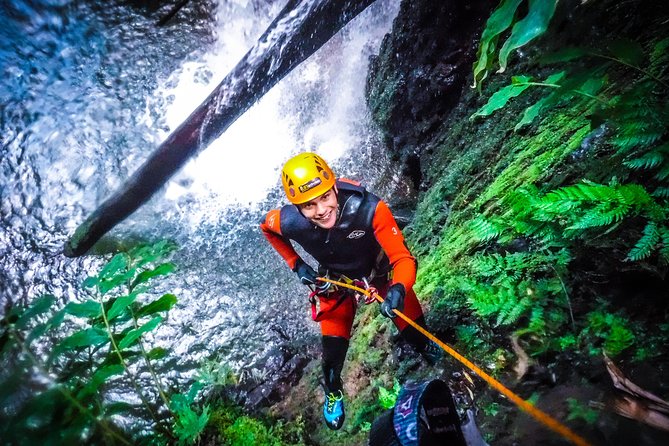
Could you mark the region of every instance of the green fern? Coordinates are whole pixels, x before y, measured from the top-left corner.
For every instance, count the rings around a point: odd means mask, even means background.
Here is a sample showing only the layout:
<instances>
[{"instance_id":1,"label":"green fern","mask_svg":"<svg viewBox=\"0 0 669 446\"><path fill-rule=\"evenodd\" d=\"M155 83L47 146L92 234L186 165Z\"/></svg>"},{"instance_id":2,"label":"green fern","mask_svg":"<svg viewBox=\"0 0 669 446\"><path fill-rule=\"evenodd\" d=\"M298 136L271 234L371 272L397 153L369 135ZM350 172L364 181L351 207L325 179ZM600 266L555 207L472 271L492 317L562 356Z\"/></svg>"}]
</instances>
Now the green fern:
<instances>
[{"instance_id":1,"label":"green fern","mask_svg":"<svg viewBox=\"0 0 669 446\"><path fill-rule=\"evenodd\" d=\"M586 326L579 336L585 342L591 345L590 350L592 354L599 354L600 350L596 345L601 345L608 355L612 356L616 356L634 344L636 337L630 328L630 324L627 318L618 314L608 312L603 309L599 309L588 314Z\"/></svg>"},{"instance_id":2,"label":"green fern","mask_svg":"<svg viewBox=\"0 0 669 446\"><path fill-rule=\"evenodd\" d=\"M669 65L669 38L661 40L655 44L650 56L649 70L655 77L660 78L664 76Z\"/></svg>"},{"instance_id":3,"label":"green fern","mask_svg":"<svg viewBox=\"0 0 669 446\"><path fill-rule=\"evenodd\" d=\"M650 146L660 141L665 133L665 129L658 127L647 129L643 131L634 130L636 131L628 130L627 128L620 130L619 134L611 141L618 147L621 152L626 152L634 148L640 147Z\"/></svg>"},{"instance_id":4,"label":"green fern","mask_svg":"<svg viewBox=\"0 0 669 446\"><path fill-rule=\"evenodd\" d=\"M666 149L669 149L669 144L664 144L662 147L666 148L663 150L656 149L644 154L638 158L634 158L624 162L623 164L633 169L643 169L647 170L652 169L660 165L664 162L666 154L664 153Z\"/></svg>"},{"instance_id":5,"label":"green fern","mask_svg":"<svg viewBox=\"0 0 669 446\"><path fill-rule=\"evenodd\" d=\"M546 333L547 324L545 314L545 310L542 306L536 305L531 310L529 318L529 322L527 328L522 333L530 333L542 335L543 337Z\"/></svg>"},{"instance_id":6,"label":"green fern","mask_svg":"<svg viewBox=\"0 0 669 446\"><path fill-rule=\"evenodd\" d=\"M660 235L661 241L661 246L659 250L660 259L665 265L669 263L669 227L664 226L657 229Z\"/></svg>"},{"instance_id":7,"label":"green fern","mask_svg":"<svg viewBox=\"0 0 669 446\"><path fill-rule=\"evenodd\" d=\"M669 198L669 187L658 187L652 192L652 196L658 198Z\"/></svg>"},{"instance_id":8,"label":"green fern","mask_svg":"<svg viewBox=\"0 0 669 446\"><path fill-rule=\"evenodd\" d=\"M480 242L484 242L492 240L500 236L502 232L502 228L488 219L481 215L480 215L472 221L470 228L473 240Z\"/></svg>"},{"instance_id":9,"label":"green fern","mask_svg":"<svg viewBox=\"0 0 669 446\"><path fill-rule=\"evenodd\" d=\"M504 286L487 286L483 285L476 288L473 294L470 295L469 300L472 307L476 310L478 314L484 317L491 316L496 316L495 326L514 324L533 304L528 296L521 296L516 287L510 285Z\"/></svg>"},{"instance_id":10,"label":"green fern","mask_svg":"<svg viewBox=\"0 0 669 446\"><path fill-rule=\"evenodd\" d=\"M656 94L654 82L642 82L620 96L613 99L608 107L599 113L610 122L615 131L611 141L617 149L618 153L625 154L632 152L624 164L633 169L650 169L660 166L667 155L666 144L660 144L669 132L668 124L669 120L669 108L664 100Z\"/></svg>"},{"instance_id":11,"label":"green fern","mask_svg":"<svg viewBox=\"0 0 669 446\"><path fill-rule=\"evenodd\" d=\"M638 261L649 257L656 248L660 240L660 233L657 226L657 222L649 221L643 231L643 235L628 254L627 259L633 261Z\"/></svg>"},{"instance_id":12,"label":"green fern","mask_svg":"<svg viewBox=\"0 0 669 446\"><path fill-rule=\"evenodd\" d=\"M667 164L661 169L658 172L654 177L656 179L660 181L666 181L669 177L669 163L665 163Z\"/></svg>"}]
</instances>

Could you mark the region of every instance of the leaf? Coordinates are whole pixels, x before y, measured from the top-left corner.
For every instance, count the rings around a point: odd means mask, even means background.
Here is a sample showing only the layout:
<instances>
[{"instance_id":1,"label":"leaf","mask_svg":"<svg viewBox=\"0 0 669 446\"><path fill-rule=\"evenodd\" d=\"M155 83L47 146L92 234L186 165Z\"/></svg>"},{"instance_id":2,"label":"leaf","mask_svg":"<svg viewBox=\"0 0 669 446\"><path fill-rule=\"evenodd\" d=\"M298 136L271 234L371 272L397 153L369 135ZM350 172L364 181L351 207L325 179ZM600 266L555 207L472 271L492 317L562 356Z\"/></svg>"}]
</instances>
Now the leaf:
<instances>
[{"instance_id":1,"label":"leaf","mask_svg":"<svg viewBox=\"0 0 669 446\"><path fill-rule=\"evenodd\" d=\"M57 345L52 352L52 358L66 351L89 346L99 346L109 341L109 337L106 331L98 328L93 327L91 328L81 330L71 335Z\"/></svg>"},{"instance_id":2,"label":"leaf","mask_svg":"<svg viewBox=\"0 0 669 446\"><path fill-rule=\"evenodd\" d=\"M493 94L486 104L471 116L470 119L480 116L488 116L505 106L509 100L519 95L528 88L530 87L531 78L527 76L519 76L514 78L513 83L504 87Z\"/></svg>"},{"instance_id":3,"label":"leaf","mask_svg":"<svg viewBox=\"0 0 669 446\"><path fill-rule=\"evenodd\" d=\"M158 276L163 275L167 275L174 271L176 267L173 263L169 262L160 265L154 269L144 271L138 275L132 283L131 288L132 290L138 285L147 282L151 279Z\"/></svg>"},{"instance_id":4,"label":"leaf","mask_svg":"<svg viewBox=\"0 0 669 446\"><path fill-rule=\"evenodd\" d=\"M112 278L120 272L125 272L126 268L128 264L128 258L127 254L123 253L119 253L114 255L110 261L105 265L98 275L100 279L108 279Z\"/></svg>"},{"instance_id":5,"label":"leaf","mask_svg":"<svg viewBox=\"0 0 669 446\"><path fill-rule=\"evenodd\" d=\"M541 99L531 106L526 109L525 110L521 119L514 128L514 131L517 131L524 126L533 122L535 118L539 115L544 108L557 102L563 95L559 92L554 92ZM561 71L551 75L543 82L547 84L555 84L565 77L566 71Z\"/></svg>"},{"instance_id":6,"label":"leaf","mask_svg":"<svg viewBox=\"0 0 669 446\"><path fill-rule=\"evenodd\" d=\"M204 383L197 381L195 381L192 385L186 397L186 401L190 404L194 402L197 395L204 386Z\"/></svg>"},{"instance_id":7,"label":"leaf","mask_svg":"<svg viewBox=\"0 0 669 446\"><path fill-rule=\"evenodd\" d=\"M126 414L134 410L136 406L126 402L114 402L104 406L104 411L105 415L109 416L119 414Z\"/></svg>"},{"instance_id":8,"label":"leaf","mask_svg":"<svg viewBox=\"0 0 669 446\"><path fill-rule=\"evenodd\" d=\"M657 187L652 193L653 197L664 198L669 198L669 187Z\"/></svg>"},{"instance_id":9,"label":"leaf","mask_svg":"<svg viewBox=\"0 0 669 446\"><path fill-rule=\"evenodd\" d=\"M391 409L395 406L397 398L401 389L398 381L394 380L393 388L389 390L381 386L378 388L379 392L378 400L380 405L383 409Z\"/></svg>"},{"instance_id":10,"label":"leaf","mask_svg":"<svg viewBox=\"0 0 669 446\"><path fill-rule=\"evenodd\" d=\"M126 336L120 341L118 345L119 349L124 349L131 345L140 338L143 334L153 330L163 321L163 318L159 316L152 318L149 322L136 329L130 330Z\"/></svg>"},{"instance_id":11,"label":"leaf","mask_svg":"<svg viewBox=\"0 0 669 446\"><path fill-rule=\"evenodd\" d=\"M121 275L117 275L109 279L101 280L98 285L99 285L99 289L101 294L105 294L109 291L117 287L126 283L130 279L131 279L134 273L133 271L127 271L126 273Z\"/></svg>"},{"instance_id":12,"label":"leaf","mask_svg":"<svg viewBox=\"0 0 669 446\"><path fill-rule=\"evenodd\" d=\"M177 301L177 297L172 294L165 294L160 298L139 309L137 313L137 318L144 316L152 314L163 311L169 311L172 307Z\"/></svg>"},{"instance_id":13,"label":"leaf","mask_svg":"<svg viewBox=\"0 0 669 446\"><path fill-rule=\"evenodd\" d=\"M210 406L205 406L201 414L199 415L189 407L185 407L182 411L177 412L176 417L176 421L174 425L174 431L178 436L180 444L193 444L198 440L202 432L208 423L209 417ZM253 440L250 441L254 444Z\"/></svg>"},{"instance_id":14,"label":"leaf","mask_svg":"<svg viewBox=\"0 0 669 446\"><path fill-rule=\"evenodd\" d=\"M661 239L661 246L659 251L661 259L665 264L669 264L669 227L666 226L659 228L659 231Z\"/></svg>"},{"instance_id":15,"label":"leaf","mask_svg":"<svg viewBox=\"0 0 669 446\"><path fill-rule=\"evenodd\" d=\"M115 318L123 312L130 304L136 300L138 293L133 292L128 295L122 296L116 299L110 309L107 313L107 317L109 321L113 320Z\"/></svg>"},{"instance_id":16,"label":"leaf","mask_svg":"<svg viewBox=\"0 0 669 446\"><path fill-rule=\"evenodd\" d=\"M93 288L98 285L99 281L100 281L98 277L96 276L91 276L84 280L83 284L81 285L85 288Z\"/></svg>"},{"instance_id":17,"label":"leaf","mask_svg":"<svg viewBox=\"0 0 669 446\"><path fill-rule=\"evenodd\" d=\"M644 57L644 52L642 46L637 42L627 39L618 39L608 44L608 49L616 59L633 66L639 67L643 61Z\"/></svg>"},{"instance_id":18,"label":"leaf","mask_svg":"<svg viewBox=\"0 0 669 446\"><path fill-rule=\"evenodd\" d=\"M587 78L583 84L579 87L577 91L583 93L593 96L596 96L601 89L606 83L608 79L605 75L601 77L591 77Z\"/></svg>"},{"instance_id":19,"label":"leaf","mask_svg":"<svg viewBox=\"0 0 669 446\"><path fill-rule=\"evenodd\" d=\"M653 177L661 181L663 181L669 178L669 163L662 168L658 171L658 173Z\"/></svg>"},{"instance_id":20,"label":"leaf","mask_svg":"<svg viewBox=\"0 0 669 446\"><path fill-rule=\"evenodd\" d=\"M167 356L169 352L170 351L166 349L161 347L156 347L152 349L147 353L147 357L151 360L159 360Z\"/></svg>"},{"instance_id":21,"label":"leaf","mask_svg":"<svg viewBox=\"0 0 669 446\"><path fill-rule=\"evenodd\" d=\"M471 223L470 228L473 234L472 233L473 238L477 241L484 242L489 241L496 238L500 236L502 229L481 215L478 215Z\"/></svg>"},{"instance_id":22,"label":"leaf","mask_svg":"<svg viewBox=\"0 0 669 446\"><path fill-rule=\"evenodd\" d=\"M522 19L513 26L511 35L506 41L500 50L499 57L500 69L497 71L501 73L505 71L510 53L531 41L545 32L554 13L557 2L556 0L529 0L529 10L527 16Z\"/></svg>"},{"instance_id":23,"label":"leaf","mask_svg":"<svg viewBox=\"0 0 669 446\"><path fill-rule=\"evenodd\" d=\"M653 150L647 153L646 153L640 157L636 158L623 162L624 165L633 169L651 169L660 165L664 160L664 155L657 150ZM664 144L668 146L669 144Z\"/></svg>"},{"instance_id":24,"label":"leaf","mask_svg":"<svg viewBox=\"0 0 669 446\"><path fill-rule=\"evenodd\" d=\"M568 47L542 57L538 60L542 64L549 64L561 62L568 62L576 59L585 55L589 54L589 51L583 48L577 47Z\"/></svg>"},{"instance_id":25,"label":"leaf","mask_svg":"<svg viewBox=\"0 0 669 446\"><path fill-rule=\"evenodd\" d=\"M643 234L632 250L628 253L627 260L636 261L649 257L660 240L660 233L655 222L649 221L644 229Z\"/></svg>"},{"instance_id":26,"label":"leaf","mask_svg":"<svg viewBox=\"0 0 669 446\"><path fill-rule=\"evenodd\" d=\"M26 342L28 345L34 340L40 337L47 332L47 331L60 325L63 321L66 313L63 309L54 314L46 323L36 326L30 333L26 338Z\"/></svg>"},{"instance_id":27,"label":"leaf","mask_svg":"<svg viewBox=\"0 0 669 446\"><path fill-rule=\"evenodd\" d=\"M129 259L127 253L118 253L103 267L98 276L98 282L97 284L101 293L105 294L112 289L124 283L132 277L135 271L128 270L129 265L128 263Z\"/></svg>"},{"instance_id":28,"label":"leaf","mask_svg":"<svg viewBox=\"0 0 669 446\"><path fill-rule=\"evenodd\" d=\"M125 370L123 366L119 364L106 366L99 369L94 373L90 380L77 394L77 399L82 399L87 396L96 393L99 387L107 381L111 376L123 374L124 370Z\"/></svg>"},{"instance_id":29,"label":"leaf","mask_svg":"<svg viewBox=\"0 0 669 446\"><path fill-rule=\"evenodd\" d=\"M490 16L483 31L477 55L477 60L474 65L474 87L479 86L483 80L487 75L487 71L492 64L492 57L498 37L502 33L510 27L513 21L517 9L522 0L503 0L494 12Z\"/></svg>"},{"instance_id":30,"label":"leaf","mask_svg":"<svg viewBox=\"0 0 669 446\"><path fill-rule=\"evenodd\" d=\"M68 314L78 317L89 318L95 318L101 315L101 307L100 303L93 300L88 300L80 303L78 302L71 302L66 305L63 310Z\"/></svg>"},{"instance_id":31,"label":"leaf","mask_svg":"<svg viewBox=\"0 0 669 446\"><path fill-rule=\"evenodd\" d=\"M56 301L56 299L53 295L47 294L41 296L31 303L29 307L22 313L14 324L15 328L19 330L26 328L28 324L34 317L47 311L51 308Z\"/></svg>"}]
</instances>

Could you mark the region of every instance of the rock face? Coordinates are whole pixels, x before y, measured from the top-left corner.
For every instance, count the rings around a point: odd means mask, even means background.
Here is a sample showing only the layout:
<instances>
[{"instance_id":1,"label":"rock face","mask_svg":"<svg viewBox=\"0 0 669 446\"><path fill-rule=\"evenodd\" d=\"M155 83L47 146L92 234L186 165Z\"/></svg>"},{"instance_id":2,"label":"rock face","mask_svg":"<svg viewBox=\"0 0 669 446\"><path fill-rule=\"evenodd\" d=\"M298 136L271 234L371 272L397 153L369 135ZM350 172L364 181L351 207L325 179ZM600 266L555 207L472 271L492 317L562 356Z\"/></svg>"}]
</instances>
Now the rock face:
<instances>
[{"instance_id":1,"label":"rock face","mask_svg":"<svg viewBox=\"0 0 669 446\"><path fill-rule=\"evenodd\" d=\"M529 326L529 319L545 309L552 314L551 330L537 334L543 349L536 349L527 337L519 343L538 364L517 386L526 394L537 391L547 412L565 418L569 400L584 401L613 391L595 351L616 349L628 372L653 391L667 394L667 375L666 332L658 344L654 340L659 326L665 327L669 298L669 269L656 252L633 262L629 253L640 245L650 218L632 213L613 224L583 225L583 232L571 232L577 226L564 223L574 208L549 223L557 229L552 234L526 231L524 215L540 216L541 208L524 207L514 200L527 190L544 197L554 191L569 191L591 183L607 188L621 183L655 190L657 177L653 168L630 169L625 157L648 156L669 138L666 124L648 141L636 142L623 138L625 128L641 138L648 119L636 126L637 109L662 117L655 121L666 123L666 98L669 87L667 65L669 3L650 0L584 2L577 0L561 0L546 34L513 54L505 73L490 73L479 93L469 87L478 40L493 5L488 2L403 1L400 13L371 66L367 85L368 105L393 156L401 162L420 190L414 216L404 233L419 263L417 294L429 301L428 324L436 330L447 327L474 328L472 344L507 345L509 340L494 338ZM540 81L564 71L566 78L562 84L598 85L594 96L557 93L530 125L520 125L522 116L551 93L544 89L531 89L483 120L472 116L500 89L512 83L512 76L527 76ZM484 420L484 432L494 437L493 444L556 444L556 435L519 415L515 408L500 404L501 412ZM579 434L601 439L597 444L669 444L667 434L602 412L597 424L579 426ZM507 281L512 286L556 284L535 301L537 288L517 288L535 297L523 319L502 321L503 306L496 303L505 290L495 284ZM542 57L575 46L609 56L552 63ZM473 269L479 260L501 265L514 258L532 259L546 268L541 272L516 265L503 273L504 267ZM543 261L539 256L545 246L554 253L565 254L562 271L554 259ZM477 404L498 400L493 390L479 389ZM475 362L486 362L486 353L474 346L468 356ZM605 333L592 330L600 317L613 321ZM632 333L627 342L614 345L614 331ZM501 357L487 356L501 370L510 368ZM495 220L504 223L487 231L476 225ZM652 353L641 362L631 358L647 355L644 343L653 342ZM585 221L597 212L584 206L579 218ZM565 340L574 332L579 347L553 341ZM625 61L635 56L641 65L633 68ZM643 98L644 107L638 107L628 98ZM656 202L667 212L666 196ZM605 198L591 200L599 206L607 206ZM457 333L461 341L468 336L464 330ZM623 156L628 141L634 148ZM523 1L518 15L527 14ZM513 301L508 308L523 309ZM561 240L559 252L553 234ZM495 324L488 334L487 323ZM508 230L509 238L498 235Z\"/></svg>"},{"instance_id":2,"label":"rock face","mask_svg":"<svg viewBox=\"0 0 669 446\"><path fill-rule=\"evenodd\" d=\"M238 389L245 408L250 411L254 411L280 401L295 385L302 376L303 369L308 362L313 359L313 354L303 353L288 345L281 345L268 352L256 365L256 370L262 370L262 376L249 380Z\"/></svg>"},{"instance_id":3,"label":"rock face","mask_svg":"<svg viewBox=\"0 0 669 446\"><path fill-rule=\"evenodd\" d=\"M483 26L495 4L493 1L463 2L455 0L436 2L427 0L402 1L401 9L394 23L392 33L385 37L378 56L372 58L367 83L368 105L375 120L380 126L391 153L405 165L405 172L410 175L417 187L422 182L418 160L420 155L413 150L441 124L458 101L470 73L476 54L477 42Z\"/></svg>"}]
</instances>

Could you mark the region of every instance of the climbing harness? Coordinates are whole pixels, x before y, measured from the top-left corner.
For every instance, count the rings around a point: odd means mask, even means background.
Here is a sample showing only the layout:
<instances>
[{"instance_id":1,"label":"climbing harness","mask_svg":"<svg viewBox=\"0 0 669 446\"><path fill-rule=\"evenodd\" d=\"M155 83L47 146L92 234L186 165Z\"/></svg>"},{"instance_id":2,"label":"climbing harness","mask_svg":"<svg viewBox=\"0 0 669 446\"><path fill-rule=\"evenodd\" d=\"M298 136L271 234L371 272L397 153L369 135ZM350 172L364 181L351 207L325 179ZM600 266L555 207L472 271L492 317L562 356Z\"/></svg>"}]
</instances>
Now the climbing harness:
<instances>
[{"instance_id":1,"label":"climbing harness","mask_svg":"<svg viewBox=\"0 0 669 446\"><path fill-rule=\"evenodd\" d=\"M341 305L346 299L352 296L348 293L341 293L338 298L337 302L329 309L326 311L318 309L318 299L334 299L328 295L339 290L336 282L345 283L354 287L352 290L356 292L353 296L358 304L362 300L367 306L375 301L375 297L378 293L377 289L369 284L368 280L364 277L362 280L352 279L345 276L339 276L340 281L332 281L320 280L328 284L327 288L310 287L311 291L309 295L309 300L311 307L311 316L314 321L320 322L326 314L333 311ZM361 293L356 289L365 289L368 293ZM352 288L344 287L350 289Z\"/></svg>"},{"instance_id":2,"label":"climbing harness","mask_svg":"<svg viewBox=\"0 0 669 446\"><path fill-rule=\"evenodd\" d=\"M394 313L406 322L440 347L475 373L485 381L492 387L510 400L520 408L538 421L546 426L566 439L579 446L592 446L585 439L574 432L568 427L522 398L513 392L487 373L432 334L416 323L399 310L393 309ZM318 280L342 287L351 289L370 298L376 299L379 303L383 303L383 299L375 289L373 293L363 288L341 282L336 281L323 277L319 277Z\"/></svg>"}]
</instances>

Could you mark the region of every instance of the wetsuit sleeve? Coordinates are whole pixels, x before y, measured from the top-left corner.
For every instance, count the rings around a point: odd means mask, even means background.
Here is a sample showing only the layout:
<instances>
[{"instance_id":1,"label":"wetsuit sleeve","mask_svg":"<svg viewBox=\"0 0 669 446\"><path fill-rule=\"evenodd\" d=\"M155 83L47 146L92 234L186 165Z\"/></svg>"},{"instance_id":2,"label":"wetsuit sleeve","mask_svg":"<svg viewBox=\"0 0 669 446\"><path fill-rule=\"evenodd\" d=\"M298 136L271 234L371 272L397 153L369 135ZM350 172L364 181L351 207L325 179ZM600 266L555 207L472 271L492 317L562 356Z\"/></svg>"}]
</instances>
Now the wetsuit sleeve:
<instances>
[{"instance_id":1,"label":"wetsuit sleeve","mask_svg":"<svg viewBox=\"0 0 669 446\"><path fill-rule=\"evenodd\" d=\"M373 227L375 236L378 242L388 257L393 271L393 283L402 283L407 291L412 288L416 278L416 261L407 248L404 238L390 210L384 201L379 201L373 219Z\"/></svg>"},{"instance_id":2,"label":"wetsuit sleeve","mask_svg":"<svg viewBox=\"0 0 669 446\"><path fill-rule=\"evenodd\" d=\"M280 211L276 209L268 213L264 221L260 224L260 228L264 235L273 247L284 259L288 264L291 269L294 269L297 261L300 257L291 244L289 240L282 236L280 226Z\"/></svg>"}]
</instances>

